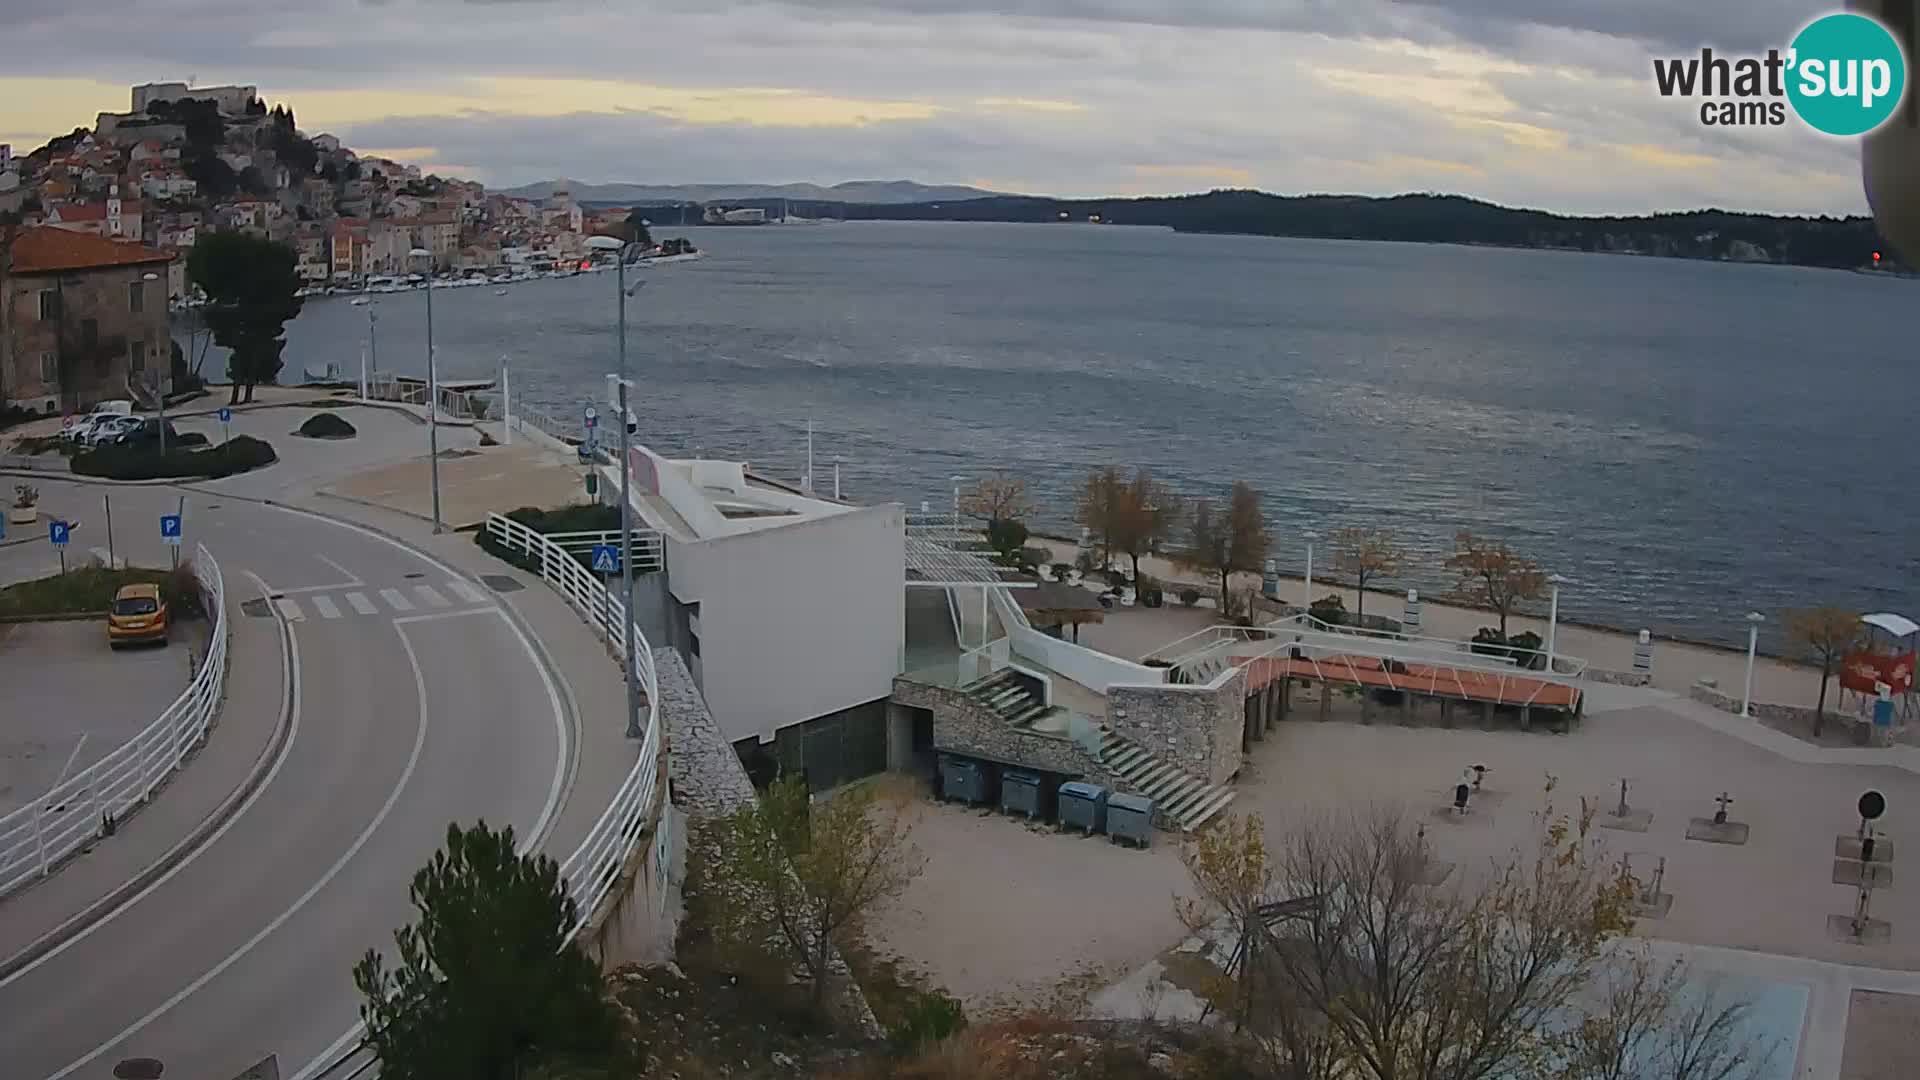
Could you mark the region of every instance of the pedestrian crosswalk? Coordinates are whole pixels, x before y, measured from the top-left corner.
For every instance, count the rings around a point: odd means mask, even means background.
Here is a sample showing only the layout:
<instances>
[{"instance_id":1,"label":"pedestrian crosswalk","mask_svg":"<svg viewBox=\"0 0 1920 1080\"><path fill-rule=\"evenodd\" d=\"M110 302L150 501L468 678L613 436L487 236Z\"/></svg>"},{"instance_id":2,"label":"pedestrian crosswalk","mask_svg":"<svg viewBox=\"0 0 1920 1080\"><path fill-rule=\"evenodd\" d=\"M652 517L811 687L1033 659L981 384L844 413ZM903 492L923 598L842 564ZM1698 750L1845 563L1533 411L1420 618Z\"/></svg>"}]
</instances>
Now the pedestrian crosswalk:
<instances>
[{"instance_id":1,"label":"pedestrian crosswalk","mask_svg":"<svg viewBox=\"0 0 1920 1080\"><path fill-rule=\"evenodd\" d=\"M323 592L314 592L299 596L283 595L274 598L273 604L287 621L306 621L312 617L324 620L414 612L418 610L445 610L460 606L491 604L491 599L484 591L465 581L451 579L439 588L428 584L417 584L410 587L411 596L397 587L363 591L340 591L337 597Z\"/></svg>"}]
</instances>

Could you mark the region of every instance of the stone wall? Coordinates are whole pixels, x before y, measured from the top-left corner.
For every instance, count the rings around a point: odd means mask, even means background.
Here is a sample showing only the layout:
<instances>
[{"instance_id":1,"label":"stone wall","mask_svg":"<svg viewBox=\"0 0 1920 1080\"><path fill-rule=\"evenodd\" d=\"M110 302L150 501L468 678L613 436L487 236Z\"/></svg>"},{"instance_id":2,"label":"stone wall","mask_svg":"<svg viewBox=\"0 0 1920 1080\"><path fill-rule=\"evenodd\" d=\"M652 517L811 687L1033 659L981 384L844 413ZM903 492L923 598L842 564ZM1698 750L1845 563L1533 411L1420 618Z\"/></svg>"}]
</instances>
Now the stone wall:
<instances>
[{"instance_id":1,"label":"stone wall","mask_svg":"<svg viewBox=\"0 0 1920 1080\"><path fill-rule=\"evenodd\" d=\"M1081 777L1110 786L1116 781L1094 756L1064 734L1041 733L1012 727L1008 722L962 691L926 685L902 677L894 679L894 704L926 709L933 715L934 748L1035 767L1039 769Z\"/></svg>"},{"instance_id":2,"label":"stone wall","mask_svg":"<svg viewBox=\"0 0 1920 1080\"><path fill-rule=\"evenodd\" d=\"M1651 684L1651 674L1647 672L1623 672L1589 668L1585 673L1585 678L1592 682L1604 684L1634 687L1644 687Z\"/></svg>"},{"instance_id":3,"label":"stone wall","mask_svg":"<svg viewBox=\"0 0 1920 1080\"><path fill-rule=\"evenodd\" d=\"M1755 701L1750 704L1750 710L1754 718L1792 726L1804 725L1810 732L1814 723L1815 710L1811 708ZM1689 688L1689 696L1694 700L1737 716L1741 711L1740 699L1703 683L1697 683ZM1834 726L1852 732L1855 742L1865 745L1875 737L1872 725L1862 722L1857 716L1829 711L1826 718L1828 728ZM1882 736L1883 742L1889 736Z\"/></svg>"},{"instance_id":4,"label":"stone wall","mask_svg":"<svg viewBox=\"0 0 1920 1080\"><path fill-rule=\"evenodd\" d=\"M1132 740L1160 759L1216 786L1227 782L1240 770L1245 723L1246 669L1236 668L1207 685L1112 686L1108 692L1108 722L1115 732Z\"/></svg>"}]
</instances>

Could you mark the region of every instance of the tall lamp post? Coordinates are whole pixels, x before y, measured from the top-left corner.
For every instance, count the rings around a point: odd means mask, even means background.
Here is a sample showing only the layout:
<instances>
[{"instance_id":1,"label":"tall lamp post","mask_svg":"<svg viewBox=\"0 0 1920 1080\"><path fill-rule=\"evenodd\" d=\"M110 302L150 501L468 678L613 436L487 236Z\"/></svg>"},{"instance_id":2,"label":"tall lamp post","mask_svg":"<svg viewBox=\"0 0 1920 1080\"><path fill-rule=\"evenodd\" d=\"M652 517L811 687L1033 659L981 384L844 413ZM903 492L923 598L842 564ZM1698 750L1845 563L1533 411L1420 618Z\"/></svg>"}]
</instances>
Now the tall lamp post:
<instances>
[{"instance_id":1,"label":"tall lamp post","mask_svg":"<svg viewBox=\"0 0 1920 1080\"><path fill-rule=\"evenodd\" d=\"M377 312L378 301L367 297L360 297L350 301L351 305L364 308L368 319L369 333L367 362L363 368L362 385L361 389L363 398L367 396L369 391L368 383L369 373L377 376Z\"/></svg>"},{"instance_id":2,"label":"tall lamp post","mask_svg":"<svg viewBox=\"0 0 1920 1080\"><path fill-rule=\"evenodd\" d=\"M621 491L621 554L623 622L622 632L627 715L626 737L637 738L643 734L639 721L638 690L635 680L635 643L633 630L632 527L630 436L626 342L626 301L631 294L625 282L624 273L628 251L637 245L609 236L595 236L588 239L589 249L614 252L617 266L617 403L619 412ZM645 282L637 281L632 288L636 292Z\"/></svg>"},{"instance_id":3,"label":"tall lamp post","mask_svg":"<svg viewBox=\"0 0 1920 1080\"><path fill-rule=\"evenodd\" d=\"M961 485L966 478L961 475L952 475L949 479L952 486L952 525L954 532L954 542L959 543L959 528L961 489Z\"/></svg>"},{"instance_id":4,"label":"tall lamp post","mask_svg":"<svg viewBox=\"0 0 1920 1080\"><path fill-rule=\"evenodd\" d=\"M159 446L162 457L167 453L167 439L166 398L170 382L171 368L171 351L169 347L167 358L163 362L166 366L159 370L155 383L159 414ZM147 283L158 281L159 275L149 272L141 275L141 286L143 293ZM145 299L144 294L142 300L144 306Z\"/></svg>"},{"instance_id":5,"label":"tall lamp post","mask_svg":"<svg viewBox=\"0 0 1920 1080\"><path fill-rule=\"evenodd\" d=\"M1318 539L1318 534L1312 531L1308 531L1303 534L1306 541L1306 567L1303 590L1304 594L1303 611L1310 614L1312 598L1314 540Z\"/></svg>"},{"instance_id":6,"label":"tall lamp post","mask_svg":"<svg viewBox=\"0 0 1920 1080\"><path fill-rule=\"evenodd\" d=\"M1557 635L1557 615L1560 590L1563 585L1572 584L1572 580L1556 573L1549 576L1547 580L1551 588L1549 631L1546 638L1546 671L1550 676L1554 671L1554 661L1556 653Z\"/></svg>"},{"instance_id":7,"label":"tall lamp post","mask_svg":"<svg viewBox=\"0 0 1920 1080\"><path fill-rule=\"evenodd\" d=\"M433 338L433 322L431 296L433 289L433 257L431 252L423 248L414 248L409 253L412 260L425 260L427 271L424 291L426 296L426 324L430 457L433 531L436 535L443 531L441 512L440 483L438 470L437 427L438 398L437 371Z\"/></svg>"},{"instance_id":8,"label":"tall lamp post","mask_svg":"<svg viewBox=\"0 0 1920 1080\"><path fill-rule=\"evenodd\" d=\"M1757 646L1758 626L1766 620L1760 612L1748 612L1745 617L1749 627L1749 641L1747 654L1741 716L1746 719L1752 715L1750 710L1752 694L1753 676Z\"/></svg>"}]
</instances>

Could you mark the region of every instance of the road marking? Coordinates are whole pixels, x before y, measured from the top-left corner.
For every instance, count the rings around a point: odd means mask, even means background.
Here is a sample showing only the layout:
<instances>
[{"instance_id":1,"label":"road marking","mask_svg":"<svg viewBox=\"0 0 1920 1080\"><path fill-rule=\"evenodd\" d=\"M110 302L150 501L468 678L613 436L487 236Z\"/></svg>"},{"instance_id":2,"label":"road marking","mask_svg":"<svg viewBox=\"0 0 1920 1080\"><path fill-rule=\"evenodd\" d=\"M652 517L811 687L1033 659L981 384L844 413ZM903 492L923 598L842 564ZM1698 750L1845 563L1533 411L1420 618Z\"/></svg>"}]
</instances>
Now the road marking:
<instances>
[{"instance_id":1,"label":"road marking","mask_svg":"<svg viewBox=\"0 0 1920 1080\"><path fill-rule=\"evenodd\" d=\"M452 605L447 598L429 585L419 585L414 587L414 591L427 606L435 608L446 608Z\"/></svg>"},{"instance_id":2,"label":"road marking","mask_svg":"<svg viewBox=\"0 0 1920 1080\"><path fill-rule=\"evenodd\" d=\"M488 598L479 589L464 581L455 578L447 583L447 588L468 603L479 604L488 602Z\"/></svg>"},{"instance_id":3,"label":"road marking","mask_svg":"<svg viewBox=\"0 0 1920 1080\"><path fill-rule=\"evenodd\" d=\"M276 605L286 619L291 622L304 621L304 615L297 601L293 597L281 596L274 601Z\"/></svg>"},{"instance_id":4,"label":"road marking","mask_svg":"<svg viewBox=\"0 0 1920 1080\"><path fill-rule=\"evenodd\" d=\"M292 905L212 968L157 1007L87 1054L51 1076L47 1080L60 1080L85 1067L118 1044L135 1035L238 962L253 948L292 918L339 874L366 844L392 811L415 770L423 750L429 725L429 716L424 676L415 649L402 629L400 636L414 675L419 721L412 750L401 775L380 809L347 850Z\"/></svg>"},{"instance_id":5,"label":"road marking","mask_svg":"<svg viewBox=\"0 0 1920 1080\"><path fill-rule=\"evenodd\" d=\"M380 590L380 596L394 609L400 611L409 611L413 609L413 605L396 589L389 588Z\"/></svg>"},{"instance_id":6,"label":"road marking","mask_svg":"<svg viewBox=\"0 0 1920 1080\"><path fill-rule=\"evenodd\" d=\"M345 599L358 615L368 616L378 614L378 608L362 593L356 592L345 593Z\"/></svg>"},{"instance_id":7,"label":"road marking","mask_svg":"<svg viewBox=\"0 0 1920 1080\"><path fill-rule=\"evenodd\" d=\"M325 563L340 573L345 580L342 584L350 586L356 586L364 584L358 577L345 567L323 554L316 553L315 558Z\"/></svg>"},{"instance_id":8,"label":"road marking","mask_svg":"<svg viewBox=\"0 0 1920 1080\"><path fill-rule=\"evenodd\" d=\"M336 619L341 616L341 612L331 598L323 594L309 598L323 619Z\"/></svg>"},{"instance_id":9,"label":"road marking","mask_svg":"<svg viewBox=\"0 0 1920 1080\"><path fill-rule=\"evenodd\" d=\"M423 614L396 617L393 621L396 625L442 621L471 616L493 614L499 611L498 606L477 607Z\"/></svg>"},{"instance_id":10,"label":"road marking","mask_svg":"<svg viewBox=\"0 0 1920 1080\"><path fill-rule=\"evenodd\" d=\"M287 688L283 700L283 720L288 728L287 736L266 775L234 813L197 848L143 889L104 915L100 919L0 981L0 990L82 942L186 869L223 837L269 789L289 756L299 733L302 696L297 638L290 623L283 623L285 634L283 645L284 680ZM243 570L255 583L264 598L273 591L258 575L249 570Z\"/></svg>"}]
</instances>

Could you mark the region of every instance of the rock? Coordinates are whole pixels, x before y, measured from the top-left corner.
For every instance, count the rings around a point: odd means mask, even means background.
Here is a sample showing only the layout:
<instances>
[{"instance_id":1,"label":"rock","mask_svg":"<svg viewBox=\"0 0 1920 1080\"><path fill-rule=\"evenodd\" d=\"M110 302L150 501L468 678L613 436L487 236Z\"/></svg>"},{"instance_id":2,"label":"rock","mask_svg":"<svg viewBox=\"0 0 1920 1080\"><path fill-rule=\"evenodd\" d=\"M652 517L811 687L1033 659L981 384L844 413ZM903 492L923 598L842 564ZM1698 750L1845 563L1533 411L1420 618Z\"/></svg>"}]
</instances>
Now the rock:
<instances>
[{"instance_id":1,"label":"rock","mask_svg":"<svg viewBox=\"0 0 1920 1080\"><path fill-rule=\"evenodd\" d=\"M1166 1073L1170 1072L1173 1062L1171 1055L1163 1051L1157 1051L1150 1055L1148 1061L1149 1067L1158 1072Z\"/></svg>"},{"instance_id":2,"label":"rock","mask_svg":"<svg viewBox=\"0 0 1920 1080\"><path fill-rule=\"evenodd\" d=\"M791 1056L785 1053L776 1051L771 1056L772 1063L778 1067L798 1071L798 1062Z\"/></svg>"}]
</instances>

